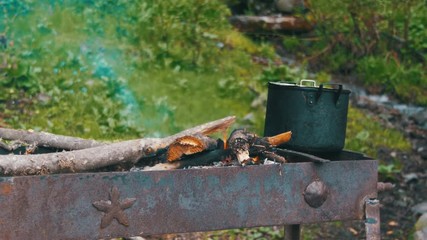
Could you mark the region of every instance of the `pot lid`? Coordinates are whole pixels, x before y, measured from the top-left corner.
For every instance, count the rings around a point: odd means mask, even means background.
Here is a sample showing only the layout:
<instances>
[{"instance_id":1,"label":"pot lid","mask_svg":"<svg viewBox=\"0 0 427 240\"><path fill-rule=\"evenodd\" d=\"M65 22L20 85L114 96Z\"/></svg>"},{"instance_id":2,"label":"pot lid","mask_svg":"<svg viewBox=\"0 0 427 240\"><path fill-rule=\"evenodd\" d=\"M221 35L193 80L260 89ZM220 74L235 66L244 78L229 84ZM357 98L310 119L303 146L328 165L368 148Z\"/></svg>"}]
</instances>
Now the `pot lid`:
<instances>
[{"instance_id":1,"label":"pot lid","mask_svg":"<svg viewBox=\"0 0 427 240\"><path fill-rule=\"evenodd\" d=\"M352 92L349 90L343 89L343 85L342 84L330 83L323 83L319 85L316 84L318 83L314 80L308 79L301 79L299 83L287 82L269 82L269 84L274 85L280 87L288 87L295 88L293 87L303 90L315 90L319 89L329 91L338 91L346 94Z\"/></svg>"}]
</instances>

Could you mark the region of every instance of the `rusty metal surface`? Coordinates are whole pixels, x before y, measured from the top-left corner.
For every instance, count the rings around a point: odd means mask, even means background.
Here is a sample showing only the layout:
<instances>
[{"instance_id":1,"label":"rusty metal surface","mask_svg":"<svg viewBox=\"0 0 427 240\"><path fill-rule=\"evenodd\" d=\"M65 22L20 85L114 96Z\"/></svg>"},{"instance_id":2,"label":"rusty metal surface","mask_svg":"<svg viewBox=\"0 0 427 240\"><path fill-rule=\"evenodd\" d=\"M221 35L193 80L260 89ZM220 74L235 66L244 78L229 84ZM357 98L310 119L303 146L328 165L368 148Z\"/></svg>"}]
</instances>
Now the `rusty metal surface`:
<instances>
[{"instance_id":1,"label":"rusty metal surface","mask_svg":"<svg viewBox=\"0 0 427 240\"><path fill-rule=\"evenodd\" d=\"M326 200L328 196L328 187L321 181L317 179L316 180L309 184L303 193L305 201L307 202L307 204L314 208L317 208L321 206Z\"/></svg>"},{"instance_id":2,"label":"rusty metal surface","mask_svg":"<svg viewBox=\"0 0 427 240\"><path fill-rule=\"evenodd\" d=\"M366 214L365 224L366 232L366 239L369 240L380 240L381 238L380 223L380 207L379 200L375 199L367 199L365 208Z\"/></svg>"},{"instance_id":3,"label":"rusty metal surface","mask_svg":"<svg viewBox=\"0 0 427 240\"><path fill-rule=\"evenodd\" d=\"M1 239L94 239L123 236L124 237L151 234L202 231L221 229L260 226L294 224L364 218L364 206L366 198L377 198L377 162L372 159L362 161L342 161L319 164L313 163L292 163L281 165L270 165L144 172L130 172L88 173L17 177L0 177L0 227ZM322 205L317 208L310 207L304 200L303 192L312 181L321 180L328 190L326 199Z\"/></svg>"}]
</instances>

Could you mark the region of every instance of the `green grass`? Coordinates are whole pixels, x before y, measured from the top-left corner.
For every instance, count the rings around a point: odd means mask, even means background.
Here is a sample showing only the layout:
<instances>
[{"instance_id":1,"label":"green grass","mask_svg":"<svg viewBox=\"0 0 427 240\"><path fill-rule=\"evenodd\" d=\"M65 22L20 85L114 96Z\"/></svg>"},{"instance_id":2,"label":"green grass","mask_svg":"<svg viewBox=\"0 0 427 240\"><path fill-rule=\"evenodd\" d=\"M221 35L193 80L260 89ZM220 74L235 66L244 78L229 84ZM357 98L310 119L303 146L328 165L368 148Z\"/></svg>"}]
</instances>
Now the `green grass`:
<instances>
[{"instance_id":1,"label":"green grass","mask_svg":"<svg viewBox=\"0 0 427 240\"><path fill-rule=\"evenodd\" d=\"M13 45L1 50L0 59L9 66L0 73L0 85L3 93L0 97L0 109L8 115L7 122L14 128L29 128L62 134L103 139L130 138L142 136L162 136L171 134L188 127L229 115L236 115L240 118L257 109L251 109L250 103L256 96L248 87L259 89L259 84L253 80L262 73L262 67L251 62L251 54L274 57L273 47L260 43L255 43L232 29L227 21L228 12L225 6L218 2L183 0L177 6L155 1L140 2L128 0L115 3L105 3L101 1L85 4L74 2L51 4L44 0L36 3L30 1L17 4L4 5L4 18L0 28L6 29L5 35ZM27 105L10 106L10 101L26 99ZM12 17L12 12L26 12ZM191 14L200 16L196 19L189 18ZM200 11L208 12L202 16ZM194 4L201 5L197 9Z\"/></svg>"},{"instance_id":2,"label":"green grass","mask_svg":"<svg viewBox=\"0 0 427 240\"><path fill-rule=\"evenodd\" d=\"M362 152L372 157L377 157L377 150L382 147L398 150L405 151L410 151L410 144L400 131L391 128L387 128L381 125L376 116L369 115L358 109L350 107L349 109L348 118L345 148L356 151Z\"/></svg>"}]
</instances>

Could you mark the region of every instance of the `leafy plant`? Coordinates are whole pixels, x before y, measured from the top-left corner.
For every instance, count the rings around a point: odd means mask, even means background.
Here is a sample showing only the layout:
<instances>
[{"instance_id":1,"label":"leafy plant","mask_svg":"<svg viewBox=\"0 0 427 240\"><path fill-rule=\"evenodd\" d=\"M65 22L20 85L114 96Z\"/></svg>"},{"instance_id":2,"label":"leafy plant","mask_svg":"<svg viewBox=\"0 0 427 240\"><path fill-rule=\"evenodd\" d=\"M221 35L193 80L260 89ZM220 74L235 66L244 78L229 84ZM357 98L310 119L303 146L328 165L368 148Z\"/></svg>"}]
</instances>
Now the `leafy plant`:
<instances>
[{"instance_id":1,"label":"leafy plant","mask_svg":"<svg viewBox=\"0 0 427 240\"><path fill-rule=\"evenodd\" d=\"M390 181L391 180L395 180L395 176L396 174L401 172L401 167L394 164L380 164L378 167L378 172L382 177L382 178Z\"/></svg>"},{"instance_id":2,"label":"leafy plant","mask_svg":"<svg viewBox=\"0 0 427 240\"><path fill-rule=\"evenodd\" d=\"M8 113L10 126L22 128L30 128L85 137L108 138L126 138L139 136L143 133L154 136L162 136L199 123L228 115L237 115L242 117L252 110L249 103L257 96L247 87L260 88L255 80L262 73L262 66L253 63L252 54L269 59L275 58L273 48L262 43L254 43L232 29L227 20L230 11L221 2L188 0L184 1L97 1L75 1L58 2L46 1L11 1L1 6L6 13L0 26L6 29L5 35L10 45L0 51L8 63L6 68L1 68L0 85L4 93L0 98L0 109ZM18 100L20 104L10 105Z\"/></svg>"},{"instance_id":3,"label":"leafy plant","mask_svg":"<svg viewBox=\"0 0 427 240\"><path fill-rule=\"evenodd\" d=\"M367 85L383 81L387 83L385 91L407 101L418 104L426 105L427 86L426 65L427 53L425 43L426 37L426 18L425 13L427 7L423 0L397 1L393 0L379 1L368 0L356 1L345 0L333 2L320 0L311 2L311 11L306 18L313 18L316 23L315 38L308 39L300 38L285 38L284 46L287 50L303 57L307 60L311 69L317 71L327 71L334 74L345 74L358 75L359 80Z\"/></svg>"},{"instance_id":4,"label":"leafy plant","mask_svg":"<svg viewBox=\"0 0 427 240\"><path fill-rule=\"evenodd\" d=\"M356 151L360 151L372 157L377 157L377 150L382 147L386 147L392 149L406 151L410 150L410 144L398 130L383 127L373 116L366 115L360 110L351 107L349 108L345 148Z\"/></svg>"},{"instance_id":5,"label":"leafy plant","mask_svg":"<svg viewBox=\"0 0 427 240\"><path fill-rule=\"evenodd\" d=\"M427 104L427 98L425 94L427 90L425 86L427 86L427 76L421 64L402 65L394 59L386 59L379 57L368 56L360 60L357 69L360 75L367 84L380 86L385 88L387 91L396 93L402 100L412 102L418 101L421 104Z\"/></svg>"}]
</instances>

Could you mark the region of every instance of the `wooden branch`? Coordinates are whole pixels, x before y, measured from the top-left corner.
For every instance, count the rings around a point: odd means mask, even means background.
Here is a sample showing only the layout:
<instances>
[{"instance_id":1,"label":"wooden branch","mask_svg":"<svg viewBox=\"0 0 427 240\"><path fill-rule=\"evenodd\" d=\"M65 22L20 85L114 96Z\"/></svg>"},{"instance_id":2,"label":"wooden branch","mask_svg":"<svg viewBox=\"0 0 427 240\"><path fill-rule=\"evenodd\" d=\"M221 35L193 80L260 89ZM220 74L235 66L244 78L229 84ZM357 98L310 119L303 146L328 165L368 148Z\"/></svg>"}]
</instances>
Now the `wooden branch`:
<instances>
[{"instance_id":1,"label":"wooden branch","mask_svg":"<svg viewBox=\"0 0 427 240\"><path fill-rule=\"evenodd\" d=\"M224 118L197 126L196 127L185 130L178 134L181 136L189 135L193 135L197 133L198 133L206 135L212 134L218 132L224 131L226 130L235 122L236 118L235 116L229 116ZM180 136L175 135L178 137Z\"/></svg>"},{"instance_id":2,"label":"wooden branch","mask_svg":"<svg viewBox=\"0 0 427 240\"><path fill-rule=\"evenodd\" d=\"M0 139L0 148L5 150L9 152L13 151L19 147L20 147L20 145L12 144L8 144L4 142Z\"/></svg>"},{"instance_id":3,"label":"wooden branch","mask_svg":"<svg viewBox=\"0 0 427 240\"><path fill-rule=\"evenodd\" d=\"M289 141L291 137L292 133L291 131L285 132L274 136L268 137L260 137L255 134L249 132L241 129L237 129L232 132L227 142L227 146L231 149L234 155L238 161L241 165L245 165L251 163L257 163L263 158L267 158L273 160L277 162L284 163L288 161L285 158L277 154L272 151L273 147L277 146Z\"/></svg>"},{"instance_id":4,"label":"wooden branch","mask_svg":"<svg viewBox=\"0 0 427 240\"><path fill-rule=\"evenodd\" d=\"M2 151L6 151L6 154L8 154L12 153L17 150L21 148L25 148L29 146L29 144L27 144L24 142L17 140L16 141L12 141L9 143L4 142L3 139L0 138L0 154Z\"/></svg>"},{"instance_id":5,"label":"wooden branch","mask_svg":"<svg viewBox=\"0 0 427 240\"><path fill-rule=\"evenodd\" d=\"M289 131L273 136L264 138L270 145L274 146L278 146L287 142L291 139L292 133L293 132Z\"/></svg>"},{"instance_id":6,"label":"wooden branch","mask_svg":"<svg viewBox=\"0 0 427 240\"><path fill-rule=\"evenodd\" d=\"M182 157L186 155L190 155L204 151L213 149L217 147L217 141L209 137L199 134L196 135L186 136L178 138L171 144L169 146L166 154L166 158L168 162L172 162L178 160Z\"/></svg>"},{"instance_id":7,"label":"wooden branch","mask_svg":"<svg viewBox=\"0 0 427 240\"><path fill-rule=\"evenodd\" d=\"M226 130L227 129L235 122L236 117L234 116L229 116L224 118L203 124L183 131L169 137L163 138L163 141L159 142L160 146L158 149L165 148L178 138L190 135L202 134L207 135L217 132Z\"/></svg>"},{"instance_id":8,"label":"wooden branch","mask_svg":"<svg viewBox=\"0 0 427 240\"><path fill-rule=\"evenodd\" d=\"M136 163L140 158L151 156L156 153L159 149L165 148L178 138L187 135L210 132L214 129L223 129L223 127L229 127L234 121L236 117L229 117L207 123L181 132L172 136L160 139L156 138L146 138L115 143L84 149L66 152L31 155L6 155L0 156L0 175L20 175L45 174L67 172L77 172L86 171L115 164L126 163Z\"/></svg>"},{"instance_id":9,"label":"wooden branch","mask_svg":"<svg viewBox=\"0 0 427 240\"><path fill-rule=\"evenodd\" d=\"M100 146L107 144L92 140L88 140L80 138L58 135L53 134L44 132L37 132L25 130L17 130L5 128L0 128L0 138L8 140L18 140L30 144L37 143L38 146L54 148L62 149L67 150L75 150L88 148Z\"/></svg>"},{"instance_id":10,"label":"wooden branch","mask_svg":"<svg viewBox=\"0 0 427 240\"><path fill-rule=\"evenodd\" d=\"M256 135L245 130L241 129L238 129L233 131L227 141L227 148L230 148L240 164L245 165L253 160L250 158L249 150L256 136Z\"/></svg>"},{"instance_id":11,"label":"wooden branch","mask_svg":"<svg viewBox=\"0 0 427 240\"><path fill-rule=\"evenodd\" d=\"M64 172L80 172L116 164L128 162L135 162L142 157L146 156L148 152L151 153L151 149L155 149L161 139L141 139L115 143L108 145L85 149L66 152L52 153L33 155L10 155L0 156L0 174L5 175L22 175L45 174Z\"/></svg>"},{"instance_id":12,"label":"wooden branch","mask_svg":"<svg viewBox=\"0 0 427 240\"><path fill-rule=\"evenodd\" d=\"M287 162L286 158L277 154L273 152L267 151L265 151L260 155L264 158L266 158L273 161L281 163L287 163Z\"/></svg>"},{"instance_id":13,"label":"wooden branch","mask_svg":"<svg viewBox=\"0 0 427 240\"><path fill-rule=\"evenodd\" d=\"M37 143L38 147L39 146L62 149L67 150L76 150L90 148L106 145L109 143L104 143L93 140L90 140L79 138L54 134L42 132L38 132L23 130L17 130L5 128L0 128L0 139L11 140L17 140L32 144ZM176 138L188 135L193 135L197 133L208 135L216 132L223 131L231 126L235 121L235 116L230 116L224 118L203 124L183 131L179 133L174 135Z\"/></svg>"}]
</instances>

